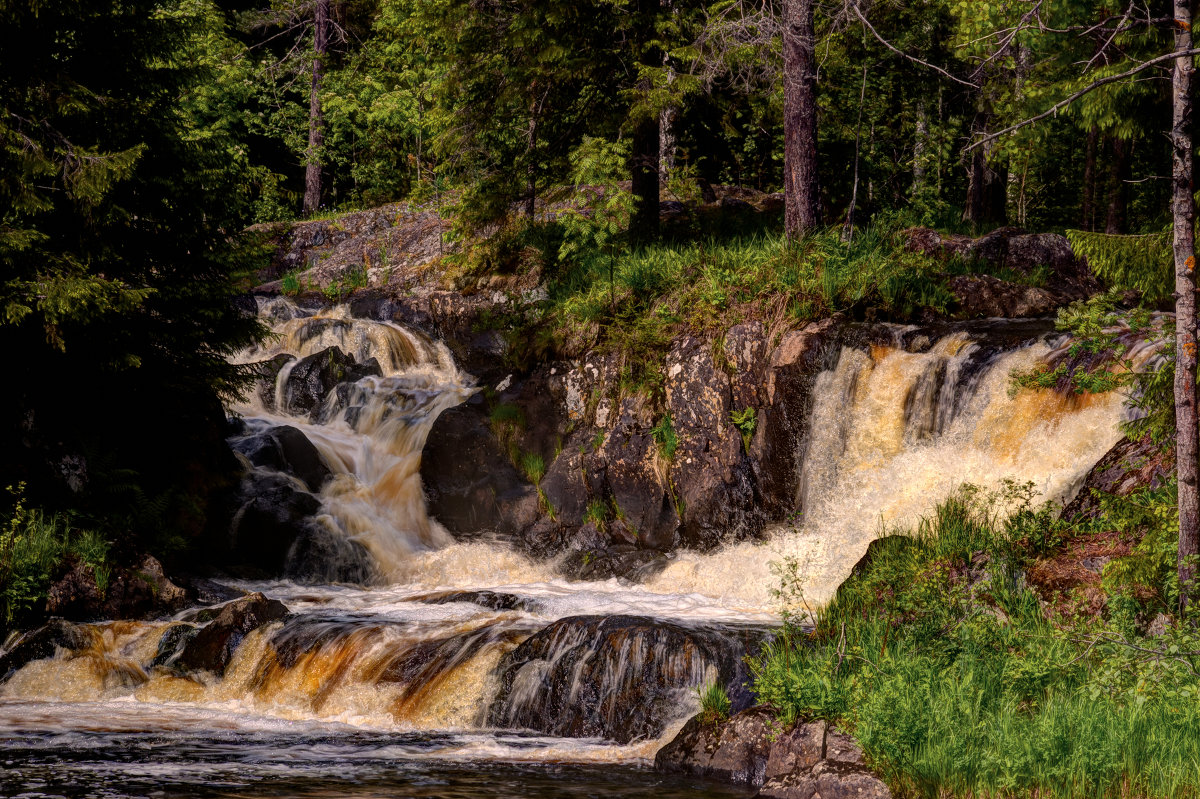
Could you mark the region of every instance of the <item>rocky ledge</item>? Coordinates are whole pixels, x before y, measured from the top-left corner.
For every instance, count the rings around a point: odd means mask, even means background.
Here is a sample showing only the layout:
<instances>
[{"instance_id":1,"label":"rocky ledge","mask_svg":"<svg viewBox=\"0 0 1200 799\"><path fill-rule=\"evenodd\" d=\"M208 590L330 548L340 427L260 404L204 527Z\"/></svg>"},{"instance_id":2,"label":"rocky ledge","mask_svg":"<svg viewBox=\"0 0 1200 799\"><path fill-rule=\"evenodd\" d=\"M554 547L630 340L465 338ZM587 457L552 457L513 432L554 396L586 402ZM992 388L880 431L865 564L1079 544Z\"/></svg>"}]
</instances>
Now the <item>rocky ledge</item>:
<instances>
[{"instance_id":1,"label":"rocky ledge","mask_svg":"<svg viewBox=\"0 0 1200 799\"><path fill-rule=\"evenodd\" d=\"M803 722L786 729L766 708L756 707L735 714L724 721L705 723L700 716L692 718L674 739L659 751L655 760L656 771L706 777L758 789L757 797L767 799L890 799L892 795L888 786L866 766L863 752L849 735L825 721Z\"/></svg>"}]
</instances>

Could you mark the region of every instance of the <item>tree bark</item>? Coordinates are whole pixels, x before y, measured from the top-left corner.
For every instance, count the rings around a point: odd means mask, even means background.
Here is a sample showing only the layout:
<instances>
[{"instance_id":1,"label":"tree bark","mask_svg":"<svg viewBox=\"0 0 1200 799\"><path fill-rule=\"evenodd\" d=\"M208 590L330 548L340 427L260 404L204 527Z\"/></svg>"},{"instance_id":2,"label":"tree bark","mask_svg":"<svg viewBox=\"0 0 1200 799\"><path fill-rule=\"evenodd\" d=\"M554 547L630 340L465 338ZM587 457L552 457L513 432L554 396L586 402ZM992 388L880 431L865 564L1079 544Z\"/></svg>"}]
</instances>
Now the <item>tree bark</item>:
<instances>
[{"instance_id":1,"label":"tree bark","mask_svg":"<svg viewBox=\"0 0 1200 799\"><path fill-rule=\"evenodd\" d=\"M303 204L304 215L310 215L316 212L320 206L322 185L321 166L321 149L323 145L323 117L320 99L324 62L328 47L328 24L330 0L316 0L314 14L314 54L310 94L309 139L306 154L305 192Z\"/></svg>"},{"instance_id":2,"label":"tree bark","mask_svg":"<svg viewBox=\"0 0 1200 799\"><path fill-rule=\"evenodd\" d=\"M784 64L784 140L785 232L789 239L796 240L820 225L817 138L817 89L815 55L815 29L813 0L784 0L783 48Z\"/></svg>"},{"instance_id":3,"label":"tree bark","mask_svg":"<svg viewBox=\"0 0 1200 799\"><path fill-rule=\"evenodd\" d=\"M1112 149L1112 158L1109 189L1109 200L1105 230L1106 234L1116 235L1125 233L1127 228L1128 181L1131 175L1130 142L1116 137L1111 139Z\"/></svg>"},{"instance_id":4,"label":"tree bark","mask_svg":"<svg viewBox=\"0 0 1200 799\"><path fill-rule=\"evenodd\" d=\"M971 154L967 199L964 210L963 220L977 226L996 224L1002 225L1007 223L1007 194L1008 170L1003 167L994 167L989 163L988 156L993 148L989 146L976 147ZM985 111L979 113L972 127L975 137L986 136L991 115Z\"/></svg>"},{"instance_id":5,"label":"tree bark","mask_svg":"<svg viewBox=\"0 0 1200 799\"><path fill-rule=\"evenodd\" d=\"M1176 279L1176 368L1174 382L1174 395L1176 410L1179 531L1178 564L1181 612L1186 610L1196 591L1196 559L1200 552L1200 430L1197 417L1197 338L1194 222L1196 213L1193 189L1192 87L1195 60L1189 56L1175 59L1172 80L1173 119L1171 133L1173 172L1173 250ZM1191 49L1192 0L1174 0L1176 53Z\"/></svg>"},{"instance_id":6,"label":"tree bark","mask_svg":"<svg viewBox=\"0 0 1200 799\"><path fill-rule=\"evenodd\" d=\"M1083 192L1080 228L1087 231L1095 231L1095 209L1097 149L1099 137L1099 131L1097 125L1092 125L1088 131L1083 181Z\"/></svg>"}]
</instances>

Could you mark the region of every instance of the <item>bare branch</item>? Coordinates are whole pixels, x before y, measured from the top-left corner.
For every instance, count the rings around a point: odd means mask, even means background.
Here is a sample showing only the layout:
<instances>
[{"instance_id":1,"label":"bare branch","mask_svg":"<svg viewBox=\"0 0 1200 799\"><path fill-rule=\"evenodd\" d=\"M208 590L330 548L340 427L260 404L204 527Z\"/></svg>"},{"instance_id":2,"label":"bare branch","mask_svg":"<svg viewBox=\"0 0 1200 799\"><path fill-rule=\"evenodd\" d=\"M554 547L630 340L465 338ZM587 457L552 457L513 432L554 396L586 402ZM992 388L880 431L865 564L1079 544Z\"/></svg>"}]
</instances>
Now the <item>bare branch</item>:
<instances>
[{"instance_id":1,"label":"bare branch","mask_svg":"<svg viewBox=\"0 0 1200 799\"><path fill-rule=\"evenodd\" d=\"M863 14L857 2L853 2L852 9L861 22L880 43L895 53L913 62L931 69L951 80L965 86L978 89L978 84L959 78L942 68L903 52L894 46L880 35Z\"/></svg>"},{"instance_id":2,"label":"bare branch","mask_svg":"<svg viewBox=\"0 0 1200 799\"><path fill-rule=\"evenodd\" d=\"M1082 97L1102 87L1131 77L1159 64L1176 59L1200 55L1200 48L1194 48L1186 51L1167 53L1144 62L1125 72L1099 79L1056 103L1045 111L1008 127L979 139L964 148L964 153L989 143L1018 130L1054 115Z\"/></svg>"}]
</instances>

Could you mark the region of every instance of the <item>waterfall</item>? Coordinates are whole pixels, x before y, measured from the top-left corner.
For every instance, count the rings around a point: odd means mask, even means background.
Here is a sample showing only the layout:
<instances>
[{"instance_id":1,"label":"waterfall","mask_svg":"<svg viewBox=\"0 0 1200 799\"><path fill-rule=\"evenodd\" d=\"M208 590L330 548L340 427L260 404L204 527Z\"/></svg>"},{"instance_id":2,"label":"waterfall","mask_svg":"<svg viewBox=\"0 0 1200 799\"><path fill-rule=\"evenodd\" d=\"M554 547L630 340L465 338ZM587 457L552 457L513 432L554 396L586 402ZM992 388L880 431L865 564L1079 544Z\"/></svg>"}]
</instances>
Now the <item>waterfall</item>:
<instances>
[{"instance_id":1,"label":"waterfall","mask_svg":"<svg viewBox=\"0 0 1200 799\"><path fill-rule=\"evenodd\" d=\"M384 579L376 585L300 585L286 581L236 584L282 601L292 614L248 633L221 674L175 670L170 655L212 616L193 610L155 622L108 622L84 626L86 646L26 664L0 686L0 737L43 724L114 734L136 725L130 706L149 708L139 722L165 736L201 728L209 738L237 730L278 737L283 721L307 729L386 733L388 743L360 745L388 752L387 761L539 761L645 763L698 707L697 687L719 681L739 706L751 703L743 661L777 625L779 569L791 570L810 608L827 601L877 535L910 526L964 482L994 491L1007 480L1032 481L1039 500L1066 502L1091 466L1119 439L1120 395L1077 395L1015 388L1011 373L1064 357L1064 340L1040 333L1003 343L961 329L932 340L912 329L873 326L870 341L841 344L814 379L808 431L797 453L796 518L774 528L764 541L741 543L707 554L678 553L647 584L567 581L548 563L535 563L501 542L456 542L426 511L419 470L422 451L438 414L468 399L477 389L443 344L396 323L352 318L344 307L310 313L283 299L259 307L274 335L236 358L264 377L251 398L235 408L252 435L288 424L312 443L332 477L318 481L319 521L330 533L365 547ZM317 383L311 402L299 403L295 377L337 367L352 377Z\"/></svg>"},{"instance_id":2,"label":"waterfall","mask_svg":"<svg viewBox=\"0 0 1200 799\"><path fill-rule=\"evenodd\" d=\"M996 491L1008 480L1033 483L1038 501L1068 502L1093 464L1118 441L1123 399L1118 393L1080 395L1015 388L1010 377L1015 370L1028 370L1056 350L1042 339L1006 351L985 347L961 332L941 338L926 350L912 353L897 345L842 346L834 367L816 377L814 405L797 494L798 522L776 529L766 541L739 544L710 555L683 554L650 582L649 590L679 593L701 592L745 608L770 606L780 582L777 563L795 569L803 591L803 603L813 608L828 601L873 539L886 530L906 530L965 482Z\"/></svg>"}]
</instances>

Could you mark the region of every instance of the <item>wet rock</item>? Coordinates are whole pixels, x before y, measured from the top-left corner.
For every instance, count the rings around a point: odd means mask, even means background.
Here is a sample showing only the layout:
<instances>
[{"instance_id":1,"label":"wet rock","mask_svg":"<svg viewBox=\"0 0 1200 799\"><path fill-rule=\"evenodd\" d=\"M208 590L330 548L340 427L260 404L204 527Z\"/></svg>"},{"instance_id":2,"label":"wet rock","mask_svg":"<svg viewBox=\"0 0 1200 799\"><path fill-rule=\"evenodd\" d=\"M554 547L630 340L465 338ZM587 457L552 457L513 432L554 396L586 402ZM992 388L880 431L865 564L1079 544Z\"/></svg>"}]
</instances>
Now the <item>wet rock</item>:
<instances>
[{"instance_id":1,"label":"wet rock","mask_svg":"<svg viewBox=\"0 0 1200 799\"><path fill-rule=\"evenodd\" d=\"M365 364L360 364L335 345L303 358L291 369L283 388L283 410L296 415L305 414L316 416L329 394L339 384L352 383L366 376L380 376L382 371L377 361L372 359Z\"/></svg>"},{"instance_id":2,"label":"wet rock","mask_svg":"<svg viewBox=\"0 0 1200 799\"><path fill-rule=\"evenodd\" d=\"M227 586L214 580L192 576L185 576L178 580L195 602L202 605L215 605L227 602L245 595L244 591Z\"/></svg>"},{"instance_id":3,"label":"wet rock","mask_svg":"<svg viewBox=\"0 0 1200 799\"><path fill-rule=\"evenodd\" d=\"M443 412L434 423L422 454L421 475L426 494L428 512L452 533L467 534L499 529L504 519L498 497L506 497L509 502L519 501L518 495L529 485L517 472L490 427L481 402L476 401Z\"/></svg>"},{"instance_id":4,"label":"wet rock","mask_svg":"<svg viewBox=\"0 0 1200 799\"><path fill-rule=\"evenodd\" d=\"M179 660L185 649L200 632L201 627L188 623L171 624L160 637L155 655L147 666L151 668L160 666L170 668Z\"/></svg>"},{"instance_id":5,"label":"wet rock","mask_svg":"<svg viewBox=\"0 0 1200 799\"><path fill-rule=\"evenodd\" d=\"M88 628L62 619L56 618L37 628L21 635L0 657L0 682L7 680L11 675L29 662L54 657L59 650L72 651L84 648L90 644L94 636Z\"/></svg>"},{"instance_id":6,"label":"wet rock","mask_svg":"<svg viewBox=\"0 0 1200 799\"><path fill-rule=\"evenodd\" d=\"M756 432L751 445L751 461L763 512L769 518L780 519L795 510L796 488L800 481L801 454L813 405L813 388L816 377L822 369L833 365L842 319L833 317L784 334L770 355L768 364L764 371L762 394L763 405L757 413Z\"/></svg>"},{"instance_id":7,"label":"wet rock","mask_svg":"<svg viewBox=\"0 0 1200 799\"><path fill-rule=\"evenodd\" d=\"M287 425L274 426L230 440L231 448L243 455L254 465L272 469L296 476L313 492L318 492L332 476L331 471L312 442L297 428Z\"/></svg>"},{"instance_id":8,"label":"wet rock","mask_svg":"<svg viewBox=\"0 0 1200 799\"><path fill-rule=\"evenodd\" d=\"M675 738L658 752L654 767L659 771L708 777L761 789L756 796L774 799L824 799L828 797L855 797L859 799L891 799L890 790L865 766L862 751L850 736L824 721L800 723L788 729L780 726L773 713L763 708L750 708L718 723L706 724L697 717L690 720Z\"/></svg>"},{"instance_id":9,"label":"wet rock","mask_svg":"<svg viewBox=\"0 0 1200 799\"><path fill-rule=\"evenodd\" d=\"M274 577L282 574L294 542L313 533L314 515L320 510L320 501L305 489L298 480L283 474L264 471L254 471L244 475L240 489L241 504L232 521L229 543L230 567L235 572L253 576Z\"/></svg>"},{"instance_id":10,"label":"wet rock","mask_svg":"<svg viewBox=\"0 0 1200 799\"><path fill-rule=\"evenodd\" d=\"M1088 473L1073 500L1066 505L1062 512L1062 518L1086 520L1095 518L1102 512L1097 494L1111 494L1124 497L1144 488L1158 488L1171 479L1175 468L1174 447L1164 448L1156 447L1148 438L1137 442L1122 437Z\"/></svg>"},{"instance_id":11,"label":"wet rock","mask_svg":"<svg viewBox=\"0 0 1200 799\"><path fill-rule=\"evenodd\" d=\"M755 537L762 531L763 519L759 513L751 465L744 451L741 435L731 422L731 384L728 376L716 367L709 344L694 338L686 337L677 341L667 357L666 384L666 402L679 442L670 467L676 505L683 509L679 533L680 543L693 548L709 549L729 541Z\"/></svg>"},{"instance_id":12,"label":"wet rock","mask_svg":"<svg viewBox=\"0 0 1200 799\"><path fill-rule=\"evenodd\" d=\"M566 448L550 466L540 486L550 505L554 509L556 518L566 524L581 525L589 500L589 492L586 463L590 459L577 448ZM594 467L591 474L595 474Z\"/></svg>"},{"instance_id":13,"label":"wet rock","mask_svg":"<svg viewBox=\"0 0 1200 799\"><path fill-rule=\"evenodd\" d=\"M695 688L715 680L725 686L736 709L749 704L743 655L765 635L761 631L693 627L641 617L623 616L583 616L560 619L527 639L500 662L500 689L489 711L488 723L497 727L530 729L565 737L601 737L621 742L657 737L682 710L695 704Z\"/></svg>"},{"instance_id":14,"label":"wet rock","mask_svg":"<svg viewBox=\"0 0 1200 799\"><path fill-rule=\"evenodd\" d=\"M216 617L197 633L193 639L187 643L177 661L179 668L189 671L206 671L222 675L246 635L262 626L282 619L288 615L288 610L280 601L266 598L261 592L256 592L222 606Z\"/></svg>"},{"instance_id":15,"label":"wet rock","mask_svg":"<svg viewBox=\"0 0 1200 799\"><path fill-rule=\"evenodd\" d=\"M99 615L105 618L124 619L149 618L180 610L190 604L191 598L186 590L173 582L165 575L162 565L152 556L147 555L132 569L118 569L107 587L104 606Z\"/></svg>"},{"instance_id":16,"label":"wet rock","mask_svg":"<svg viewBox=\"0 0 1200 799\"><path fill-rule=\"evenodd\" d=\"M373 557L363 545L329 529L318 521L303 526L286 554L282 575L287 578L298 582L318 584L340 582L364 585L378 581L379 575Z\"/></svg>"},{"instance_id":17,"label":"wet rock","mask_svg":"<svg viewBox=\"0 0 1200 799\"><path fill-rule=\"evenodd\" d=\"M1003 281L989 275L955 276L948 281L948 287L958 300L958 315L967 318L990 317L1019 317L1040 316L1052 313L1055 309L1064 303L1060 297L1046 289Z\"/></svg>"},{"instance_id":18,"label":"wet rock","mask_svg":"<svg viewBox=\"0 0 1200 799\"><path fill-rule=\"evenodd\" d=\"M599 548L587 548L574 551L565 558L560 567L564 575L572 579L590 581L618 578L636 582L642 582L665 568L670 560L661 552L638 548L628 544Z\"/></svg>"},{"instance_id":19,"label":"wet rock","mask_svg":"<svg viewBox=\"0 0 1200 799\"><path fill-rule=\"evenodd\" d=\"M486 590L476 591L453 591L420 598L416 600L432 604L447 604L461 602L473 604L493 610L516 610L528 612L536 612L539 608L539 604L535 600L511 594Z\"/></svg>"}]
</instances>

